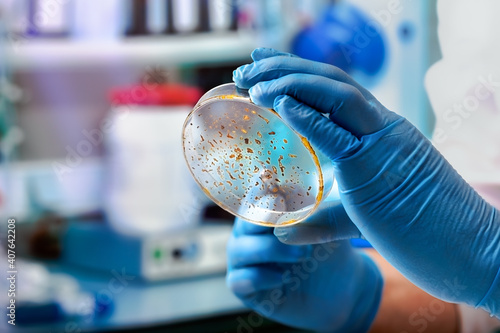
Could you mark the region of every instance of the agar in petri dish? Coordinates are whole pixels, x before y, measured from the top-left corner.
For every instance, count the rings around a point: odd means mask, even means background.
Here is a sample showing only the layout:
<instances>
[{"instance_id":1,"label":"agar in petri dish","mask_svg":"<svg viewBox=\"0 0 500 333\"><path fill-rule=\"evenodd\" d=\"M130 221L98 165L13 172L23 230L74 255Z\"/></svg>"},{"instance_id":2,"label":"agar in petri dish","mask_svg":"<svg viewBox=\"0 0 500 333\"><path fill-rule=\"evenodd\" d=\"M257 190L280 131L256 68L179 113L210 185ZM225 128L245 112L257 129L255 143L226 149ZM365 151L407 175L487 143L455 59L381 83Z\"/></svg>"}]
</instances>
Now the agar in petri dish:
<instances>
[{"instance_id":1,"label":"agar in petri dish","mask_svg":"<svg viewBox=\"0 0 500 333\"><path fill-rule=\"evenodd\" d=\"M260 107L252 103L246 91L239 90L234 84L227 84L215 88L205 94L187 117L183 131L183 150L190 172L203 190L214 202L227 211L248 221L261 225L276 227L297 224L314 212L323 198L329 194L333 184L333 167L328 159L315 151L306 139L289 127L274 110Z\"/></svg>"}]
</instances>

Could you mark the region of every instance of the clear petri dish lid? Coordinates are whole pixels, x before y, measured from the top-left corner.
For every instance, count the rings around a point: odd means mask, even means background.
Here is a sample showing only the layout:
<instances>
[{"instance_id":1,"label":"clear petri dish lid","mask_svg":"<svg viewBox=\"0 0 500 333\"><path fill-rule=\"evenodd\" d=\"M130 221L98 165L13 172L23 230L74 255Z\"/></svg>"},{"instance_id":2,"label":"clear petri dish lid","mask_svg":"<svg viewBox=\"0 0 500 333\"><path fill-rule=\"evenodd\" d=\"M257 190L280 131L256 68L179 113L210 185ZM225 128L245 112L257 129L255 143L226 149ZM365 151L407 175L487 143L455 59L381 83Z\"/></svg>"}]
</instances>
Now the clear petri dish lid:
<instances>
[{"instance_id":1,"label":"clear petri dish lid","mask_svg":"<svg viewBox=\"0 0 500 333\"><path fill-rule=\"evenodd\" d=\"M302 221L314 212L324 197L328 195L333 185L333 166L328 159L313 149L309 142L286 124L274 110L260 107L251 102L247 92L230 83L216 87L203 96L186 119L183 130L183 148L185 159L192 175L202 189L217 205L236 216L260 225L275 227L291 225Z\"/></svg>"}]
</instances>

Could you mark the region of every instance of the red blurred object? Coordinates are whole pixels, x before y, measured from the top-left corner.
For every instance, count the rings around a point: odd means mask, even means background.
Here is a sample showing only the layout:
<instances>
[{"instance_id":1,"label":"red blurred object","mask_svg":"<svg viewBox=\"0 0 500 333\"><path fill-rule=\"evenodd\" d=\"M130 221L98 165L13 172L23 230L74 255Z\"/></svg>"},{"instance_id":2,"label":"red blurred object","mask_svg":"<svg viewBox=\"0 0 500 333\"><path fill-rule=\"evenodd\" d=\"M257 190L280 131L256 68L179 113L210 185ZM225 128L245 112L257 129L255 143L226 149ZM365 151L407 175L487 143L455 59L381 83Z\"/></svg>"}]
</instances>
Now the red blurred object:
<instances>
[{"instance_id":1,"label":"red blurred object","mask_svg":"<svg viewBox=\"0 0 500 333\"><path fill-rule=\"evenodd\" d=\"M113 105L190 105L194 106L196 104L203 94L202 90L196 87L178 84L160 84L153 87L149 86L141 85L111 89L109 96Z\"/></svg>"}]
</instances>

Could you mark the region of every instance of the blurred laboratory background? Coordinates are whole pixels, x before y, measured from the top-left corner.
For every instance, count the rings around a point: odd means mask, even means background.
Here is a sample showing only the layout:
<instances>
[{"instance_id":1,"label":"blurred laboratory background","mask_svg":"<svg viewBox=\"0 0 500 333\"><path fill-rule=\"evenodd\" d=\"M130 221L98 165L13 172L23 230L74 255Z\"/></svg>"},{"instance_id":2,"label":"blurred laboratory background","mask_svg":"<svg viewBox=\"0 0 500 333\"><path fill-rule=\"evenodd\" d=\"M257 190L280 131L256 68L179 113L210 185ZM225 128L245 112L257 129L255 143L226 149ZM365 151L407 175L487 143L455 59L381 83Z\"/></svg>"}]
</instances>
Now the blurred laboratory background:
<instances>
[{"instance_id":1,"label":"blurred laboratory background","mask_svg":"<svg viewBox=\"0 0 500 333\"><path fill-rule=\"evenodd\" d=\"M225 243L231 231L232 217L212 204L191 179L182 154L181 131L185 117L205 91L231 81L234 68L251 61L250 54L255 47L271 47L307 58L336 65L355 77L391 110L401 113L427 135L432 133L433 117L424 88L424 73L439 57L436 33L435 1L339 0L0 0L0 204L1 232L0 265L3 274L16 270L16 326L8 325L3 313L0 331L31 332L171 331L176 332L290 332L294 331L264 319L244 307L225 286ZM0 299L2 309L9 305L9 281L2 277ZM15 241L8 242L7 230L15 228ZM15 253L9 252L9 245L15 244Z\"/></svg>"}]
</instances>

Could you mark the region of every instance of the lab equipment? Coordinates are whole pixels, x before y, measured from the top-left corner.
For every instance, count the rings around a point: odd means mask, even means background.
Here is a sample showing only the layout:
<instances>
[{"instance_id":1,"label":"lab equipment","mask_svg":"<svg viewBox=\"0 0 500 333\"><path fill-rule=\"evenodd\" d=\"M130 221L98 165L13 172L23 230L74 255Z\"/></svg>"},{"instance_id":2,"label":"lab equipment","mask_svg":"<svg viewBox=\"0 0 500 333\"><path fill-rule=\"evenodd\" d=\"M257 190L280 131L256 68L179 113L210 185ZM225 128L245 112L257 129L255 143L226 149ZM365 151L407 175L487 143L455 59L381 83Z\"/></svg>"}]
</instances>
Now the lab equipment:
<instances>
[{"instance_id":1,"label":"lab equipment","mask_svg":"<svg viewBox=\"0 0 500 333\"><path fill-rule=\"evenodd\" d=\"M172 1L168 0L147 0L146 5L146 14L147 18L146 23L148 32L151 34L173 33L172 10Z\"/></svg>"},{"instance_id":2,"label":"lab equipment","mask_svg":"<svg viewBox=\"0 0 500 333\"><path fill-rule=\"evenodd\" d=\"M199 27L200 22L199 21L200 16L199 13L201 9L200 6L201 5L200 0L173 0L173 12L174 26L177 33L190 33L195 32Z\"/></svg>"},{"instance_id":3,"label":"lab equipment","mask_svg":"<svg viewBox=\"0 0 500 333\"><path fill-rule=\"evenodd\" d=\"M209 3L210 25L210 29L214 31L236 31L238 28L238 13L241 8L240 8L241 1L237 0L210 0Z\"/></svg>"},{"instance_id":4,"label":"lab equipment","mask_svg":"<svg viewBox=\"0 0 500 333\"><path fill-rule=\"evenodd\" d=\"M197 24L196 32L206 32L210 31L210 27L209 6L209 0L199 0L198 17L198 26Z\"/></svg>"},{"instance_id":5,"label":"lab equipment","mask_svg":"<svg viewBox=\"0 0 500 333\"><path fill-rule=\"evenodd\" d=\"M351 4L357 7L369 18L365 29L356 31L355 52L362 52L370 47L375 41L373 30L377 31L383 36L385 47L385 54L381 70L374 77L368 77L359 71L350 73L359 83L368 88L373 95L385 106L406 118L428 137L432 134L433 114L428 102L428 98L422 83L428 68L439 56L439 47L434 37L434 33L437 27L437 21L434 17L435 1L391 2L384 0L346 0Z\"/></svg>"},{"instance_id":6,"label":"lab equipment","mask_svg":"<svg viewBox=\"0 0 500 333\"><path fill-rule=\"evenodd\" d=\"M215 88L205 94L191 112L184 123L183 140L184 155L190 171L194 178L206 194L222 208L233 214L255 223L270 226L283 226L298 223L314 212L324 197L328 195L333 185L333 172L331 163L323 156L317 153L309 143L284 123L274 111L254 105L246 92L236 89L235 84L227 84Z\"/></svg>"},{"instance_id":7,"label":"lab equipment","mask_svg":"<svg viewBox=\"0 0 500 333\"><path fill-rule=\"evenodd\" d=\"M51 272L42 264L28 261L21 259L17 259L16 265L20 274L8 275L0 283L4 290L12 290L0 297L0 304L6 308L5 314L10 322L9 328L15 327L28 328L33 325L69 321L77 322L82 321L89 323L112 312L114 300L98 298L93 293L83 290L77 280L68 274ZM7 272L7 264L0 266ZM2 249L1 254L7 255Z\"/></svg>"},{"instance_id":8,"label":"lab equipment","mask_svg":"<svg viewBox=\"0 0 500 333\"><path fill-rule=\"evenodd\" d=\"M98 10L94 3L84 0L72 0L73 4L73 9L71 24L71 37L78 40L99 41L115 41L122 37L125 27L126 21L132 19L128 17L129 13L129 4L121 0L106 0L100 1Z\"/></svg>"},{"instance_id":9,"label":"lab equipment","mask_svg":"<svg viewBox=\"0 0 500 333\"><path fill-rule=\"evenodd\" d=\"M484 309L496 316L500 316L500 275L499 271L500 249L500 213L477 194L418 130L404 118L386 109L366 90L337 68L268 50L255 50L253 57L260 60L238 69L234 76L237 85L248 89L253 102L263 107L274 107L287 123L309 140L333 161L341 199L348 214L366 239L392 264L415 284L438 298L453 302L461 302ZM475 240L471 243L471 234Z\"/></svg>"},{"instance_id":10,"label":"lab equipment","mask_svg":"<svg viewBox=\"0 0 500 333\"><path fill-rule=\"evenodd\" d=\"M307 26L294 37L291 47L293 53L303 58L331 64L336 66L349 73L354 73L358 71L370 76L376 76L385 64L386 50L384 31L374 25L373 20L358 7L344 1L339 3L332 3L325 8L323 16L313 25Z\"/></svg>"},{"instance_id":11,"label":"lab equipment","mask_svg":"<svg viewBox=\"0 0 500 333\"><path fill-rule=\"evenodd\" d=\"M225 247L231 232L231 226L227 224L208 224L174 232L158 233L146 236L124 235L118 234L107 225L96 221L85 222L73 221L69 225L62 244L64 249L62 261L70 265L107 272L114 270L121 271L126 267L126 273L141 280L150 281L162 281L224 273L226 264ZM87 245L91 243L91 248Z\"/></svg>"},{"instance_id":12,"label":"lab equipment","mask_svg":"<svg viewBox=\"0 0 500 333\"><path fill-rule=\"evenodd\" d=\"M317 332L367 332L377 311L381 296L383 281L378 268L367 255L355 251L350 246L348 241L343 241L311 246L293 246L282 244L272 233L272 229L248 223L238 218L235 223L232 235L228 244L228 267L227 284L236 295L249 307L267 317L290 326Z\"/></svg>"},{"instance_id":13,"label":"lab equipment","mask_svg":"<svg viewBox=\"0 0 500 333\"><path fill-rule=\"evenodd\" d=\"M49 0L29 0L29 15L27 27L27 33L32 36L41 37L63 37L69 35L72 10L73 3L69 2L56 2Z\"/></svg>"},{"instance_id":14,"label":"lab equipment","mask_svg":"<svg viewBox=\"0 0 500 333\"><path fill-rule=\"evenodd\" d=\"M410 121L427 136L431 136L433 119L432 111L429 107L426 93L422 84L426 71L439 55L439 48L433 34L436 29L437 23L432 14L435 8L435 1L392 2L385 0L346 0L342 1L330 1L323 9L320 16L309 25L304 26L292 40L291 52L307 59L324 62L340 67L366 88L384 105L389 109L399 113ZM280 44L269 44L275 48Z\"/></svg>"},{"instance_id":15,"label":"lab equipment","mask_svg":"<svg viewBox=\"0 0 500 333\"><path fill-rule=\"evenodd\" d=\"M108 154L105 160L105 169L106 177L104 206L107 217L114 229L122 233L133 235L179 230L195 225L199 222L203 201L196 198L203 196L186 169L183 159L181 137L183 123L192 106L201 95L200 91L196 88L179 85L167 85L151 84L151 86L139 86L116 89L112 94L114 105L108 119L110 125L106 127L104 139L102 133L88 133L93 140L104 140Z\"/></svg>"},{"instance_id":16,"label":"lab equipment","mask_svg":"<svg viewBox=\"0 0 500 333\"><path fill-rule=\"evenodd\" d=\"M147 27L147 0L129 0L128 7L129 11L128 12L129 15L128 20L128 25L125 32L125 36L137 36L146 35L149 33Z\"/></svg>"}]
</instances>

